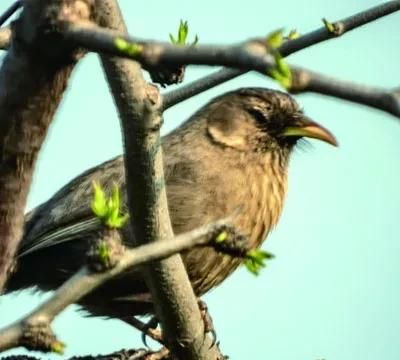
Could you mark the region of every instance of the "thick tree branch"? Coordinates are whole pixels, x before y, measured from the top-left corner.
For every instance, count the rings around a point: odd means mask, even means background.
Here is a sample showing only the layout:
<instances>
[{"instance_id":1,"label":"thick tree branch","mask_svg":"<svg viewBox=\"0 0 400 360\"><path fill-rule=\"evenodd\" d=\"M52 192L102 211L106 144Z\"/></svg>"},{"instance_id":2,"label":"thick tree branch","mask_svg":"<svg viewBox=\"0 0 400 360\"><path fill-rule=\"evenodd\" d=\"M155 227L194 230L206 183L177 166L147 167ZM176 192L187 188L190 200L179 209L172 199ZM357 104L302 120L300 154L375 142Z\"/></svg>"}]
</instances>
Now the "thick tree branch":
<instances>
[{"instance_id":1,"label":"thick tree branch","mask_svg":"<svg viewBox=\"0 0 400 360\"><path fill-rule=\"evenodd\" d=\"M162 156L159 131L162 121L160 96L156 88L147 84L143 78L139 64L135 62L101 56L103 67L117 106L123 131L126 177L129 210L134 234L140 244L156 241L167 241L173 237L172 229L169 217L163 171ZM146 279L155 303L157 315L161 323L167 345L178 359L217 359L219 354L215 346L211 348L211 339L204 335L204 327L195 296L182 261L178 254L163 261L154 264L146 269ZM123 32L127 31L117 4L114 0L105 0L97 3L100 13L105 15L100 20L100 25Z\"/></svg>"},{"instance_id":2,"label":"thick tree branch","mask_svg":"<svg viewBox=\"0 0 400 360\"><path fill-rule=\"evenodd\" d=\"M3 287L12 264L15 252L20 239L24 222L24 211L27 197L38 152L46 135L48 127L66 87L68 78L77 59L74 50L57 41L56 36L45 36L45 29L51 26L56 26L58 19L68 6L70 15L82 20L89 19L90 11L83 1L68 1L67 6L65 1L32 0L27 3L21 16L15 23L12 43L0 71L0 200L0 293ZM74 6L79 2L79 8ZM52 51L46 51L50 47Z\"/></svg>"},{"instance_id":3,"label":"thick tree branch","mask_svg":"<svg viewBox=\"0 0 400 360\"><path fill-rule=\"evenodd\" d=\"M268 53L264 39L256 40L251 40L245 43L231 46L219 45L176 46L165 42L145 41L137 39L125 34L107 30L90 23L71 23L66 28L64 34L65 38L77 46L82 47L90 51L132 59L141 63L145 68L149 67L181 65L219 65L238 68L244 70L254 70L259 72L265 74L268 68L275 64L271 56L266 56ZM119 41L124 42L127 46L122 45L118 45Z\"/></svg>"},{"instance_id":4,"label":"thick tree branch","mask_svg":"<svg viewBox=\"0 0 400 360\"><path fill-rule=\"evenodd\" d=\"M25 346L29 349L48 351L52 350L57 341L51 330L50 325L54 318L69 305L74 303L107 281L128 269L157 260L163 259L195 246L208 244L215 239L217 234L225 229L231 219L227 218L180 235L168 241L161 241L153 242L131 249L125 249L122 255L117 261L115 266L103 272L94 272L86 265L67 281L46 301L22 319L0 331L0 352L18 346ZM30 337L28 342L27 332Z\"/></svg>"}]
</instances>

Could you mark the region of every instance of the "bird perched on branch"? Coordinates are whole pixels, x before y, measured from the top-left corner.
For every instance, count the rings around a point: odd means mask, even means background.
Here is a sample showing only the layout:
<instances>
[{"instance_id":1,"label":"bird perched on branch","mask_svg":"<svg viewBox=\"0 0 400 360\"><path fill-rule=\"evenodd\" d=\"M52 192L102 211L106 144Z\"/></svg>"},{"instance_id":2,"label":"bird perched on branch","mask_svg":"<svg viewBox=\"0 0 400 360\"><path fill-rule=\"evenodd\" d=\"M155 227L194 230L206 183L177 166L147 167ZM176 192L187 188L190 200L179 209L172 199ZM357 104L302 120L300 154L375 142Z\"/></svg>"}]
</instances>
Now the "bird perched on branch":
<instances>
[{"instance_id":1,"label":"bird perched on branch","mask_svg":"<svg viewBox=\"0 0 400 360\"><path fill-rule=\"evenodd\" d=\"M226 217L240 206L241 211L234 220L234 227L247 236L248 248L258 248L278 220L283 206L286 188L289 157L299 139L305 137L318 139L336 146L336 140L330 132L304 115L295 100L287 93L261 88L242 88L217 97L202 108L178 128L163 138L162 142L169 211L175 235ZM103 188L110 191L114 183L120 185L125 194L125 177L122 157L118 157L86 171L66 185L51 198L27 215L24 235L20 247L17 267L8 284L8 292L34 286L42 290L52 290L58 287L85 263L90 240L99 235L101 225L94 216L90 208L93 181L100 183ZM82 299L79 303L92 315L122 318L154 312L140 268L128 272L108 282ZM192 249L181 254L196 295L200 296L219 284L240 265L241 259L220 253L210 247ZM135 243L127 225L121 232L123 241L129 244ZM126 194L122 195L126 205Z\"/></svg>"}]
</instances>

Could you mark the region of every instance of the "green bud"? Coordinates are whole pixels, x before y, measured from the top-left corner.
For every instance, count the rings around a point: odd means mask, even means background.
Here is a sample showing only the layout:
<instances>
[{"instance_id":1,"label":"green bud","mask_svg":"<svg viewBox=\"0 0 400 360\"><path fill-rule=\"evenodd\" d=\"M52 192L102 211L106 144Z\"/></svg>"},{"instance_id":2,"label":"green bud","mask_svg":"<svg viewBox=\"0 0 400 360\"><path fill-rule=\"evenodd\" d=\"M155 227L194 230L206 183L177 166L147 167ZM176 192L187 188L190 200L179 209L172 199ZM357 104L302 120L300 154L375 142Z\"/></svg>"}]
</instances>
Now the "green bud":
<instances>
[{"instance_id":1,"label":"green bud","mask_svg":"<svg viewBox=\"0 0 400 360\"><path fill-rule=\"evenodd\" d=\"M228 239L228 235L226 231L222 231L216 238L216 240L215 238L216 243L221 243L227 240Z\"/></svg>"},{"instance_id":2,"label":"green bud","mask_svg":"<svg viewBox=\"0 0 400 360\"><path fill-rule=\"evenodd\" d=\"M142 51L143 50L143 46L137 43L132 42L129 42L122 38L116 38L114 41L116 48L124 54L129 55L127 56L135 57L139 55Z\"/></svg>"},{"instance_id":3,"label":"green bud","mask_svg":"<svg viewBox=\"0 0 400 360\"><path fill-rule=\"evenodd\" d=\"M267 35L266 42L268 46L275 49L280 47L282 44L284 40L283 33L284 29L282 28L274 31Z\"/></svg>"},{"instance_id":4,"label":"green bud","mask_svg":"<svg viewBox=\"0 0 400 360\"><path fill-rule=\"evenodd\" d=\"M323 18L322 20L324 24L324 25L328 32L334 34L336 30L334 24L330 22L325 18Z\"/></svg>"}]
</instances>

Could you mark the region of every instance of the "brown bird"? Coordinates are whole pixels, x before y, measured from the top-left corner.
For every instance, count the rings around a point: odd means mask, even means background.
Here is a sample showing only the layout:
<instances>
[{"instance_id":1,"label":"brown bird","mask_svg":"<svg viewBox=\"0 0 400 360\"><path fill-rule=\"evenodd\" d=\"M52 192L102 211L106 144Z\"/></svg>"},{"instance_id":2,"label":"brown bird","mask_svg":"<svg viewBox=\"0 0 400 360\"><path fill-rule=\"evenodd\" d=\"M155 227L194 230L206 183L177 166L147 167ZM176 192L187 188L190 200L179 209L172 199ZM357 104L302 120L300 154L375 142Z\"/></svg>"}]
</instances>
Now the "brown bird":
<instances>
[{"instance_id":1,"label":"brown bird","mask_svg":"<svg viewBox=\"0 0 400 360\"><path fill-rule=\"evenodd\" d=\"M234 220L234 224L240 232L248 236L249 247L257 249L276 224L282 209L286 188L289 157L299 139L303 137L315 138L336 145L336 140L330 132L305 116L294 99L286 93L262 88L244 88L216 97L175 130L162 139L168 202L174 233L179 234L230 215L234 209L241 207L242 211ZM92 181L97 181L109 192L115 182L122 187L125 205L126 203L124 166L122 157L117 157L85 172L66 185L49 200L27 214L24 236L20 247L17 267L8 284L8 292L34 286L42 290L52 290L58 287L85 263L90 242L98 233L101 225L90 209L92 194ZM80 304L92 315L124 318L153 312L151 300L140 269L136 269L108 282L81 300ZM200 296L219 284L239 266L242 260L217 252L209 247L187 250L182 256L196 295ZM132 244L131 233L126 228L121 231L124 242Z\"/></svg>"}]
</instances>

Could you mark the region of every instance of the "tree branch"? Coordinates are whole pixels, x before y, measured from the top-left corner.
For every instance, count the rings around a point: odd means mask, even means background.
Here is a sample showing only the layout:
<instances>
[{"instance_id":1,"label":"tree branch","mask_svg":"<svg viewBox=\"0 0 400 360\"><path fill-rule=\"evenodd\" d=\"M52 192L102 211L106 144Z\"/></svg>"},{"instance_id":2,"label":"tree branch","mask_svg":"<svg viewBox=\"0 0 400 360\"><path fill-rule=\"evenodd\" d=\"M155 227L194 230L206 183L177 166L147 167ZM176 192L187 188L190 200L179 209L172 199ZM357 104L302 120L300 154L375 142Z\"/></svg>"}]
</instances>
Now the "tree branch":
<instances>
[{"instance_id":1,"label":"tree branch","mask_svg":"<svg viewBox=\"0 0 400 360\"><path fill-rule=\"evenodd\" d=\"M174 237L169 217L163 171L161 146L159 131L162 122L160 96L156 88L146 83L142 75L140 65L135 62L102 56L102 64L119 112L124 141L125 164L129 211L132 219L131 223L135 238L141 244L156 241L164 242ZM212 346L211 339L204 335L204 327L195 296L182 261L178 254L163 261L154 264L146 269L146 279L156 307L156 312L161 323L167 346L178 359L216 359L220 356L216 348ZM100 25L123 32L127 31L116 1L106 0L96 4L103 14L108 14L100 20Z\"/></svg>"},{"instance_id":2,"label":"tree branch","mask_svg":"<svg viewBox=\"0 0 400 360\"><path fill-rule=\"evenodd\" d=\"M353 82L340 80L333 78L307 70L301 69L297 69L295 75L292 87L290 91L294 93L313 92L330 96L365 105L373 108L382 110L395 116L400 119L400 93L393 90L371 87L354 83Z\"/></svg>"},{"instance_id":3,"label":"tree branch","mask_svg":"<svg viewBox=\"0 0 400 360\"><path fill-rule=\"evenodd\" d=\"M1 26L23 5L21 0L16 0L0 17L0 26Z\"/></svg>"},{"instance_id":4,"label":"tree branch","mask_svg":"<svg viewBox=\"0 0 400 360\"><path fill-rule=\"evenodd\" d=\"M169 241L161 241L153 242L130 249L125 249L122 255L117 261L115 266L103 272L92 272L88 265L82 268L59 288L55 292L51 297L22 319L0 331L0 352L15 347L24 346L31 350L38 350L47 351L54 350L55 345L59 347L59 343L51 330L50 325L54 318L69 305L77 301L107 281L127 270L140 265L165 258L195 246L208 244L215 239L216 235L227 227L231 219L227 218L177 236ZM116 231L113 236L119 236Z\"/></svg>"},{"instance_id":5,"label":"tree branch","mask_svg":"<svg viewBox=\"0 0 400 360\"><path fill-rule=\"evenodd\" d=\"M287 56L302 49L308 48L326 40L339 37L347 32L395 12L400 10L400 0L390 1L378 5L366 10L333 23L332 24L335 31L330 33L325 26L298 38L284 43L279 50L282 56Z\"/></svg>"},{"instance_id":6,"label":"tree branch","mask_svg":"<svg viewBox=\"0 0 400 360\"><path fill-rule=\"evenodd\" d=\"M268 53L264 39L251 40L242 44L229 46L221 45L174 46L171 43L140 40L119 32L111 31L86 22L87 23L72 23L67 26L64 33L65 38L77 46L82 47L90 51L131 59L140 62L145 68L150 67L180 65L219 65L238 68L245 70L254 70L264 74L268 68L274 65L273 59ZM118 45L118 41L125 42L121 45Z\"/></svg>"},{"instance_id":7,"label":"tree branch","mask_svg":"<svg viewBox=\"0 0 400 360\"><path fill-rule=\"evenodd\" d=\"M72 25L67 30L67 38L72 39L75 43L92 50L115 54L121 56L136 59L147 67L195 64L202 65L221 65L233 67L240 69L252 69L262 74L271 76L269 70L275 66L275 61L269 53L269 49L266 43L259 40L251 40L241 45L227 46L211 46L177 47L164 43L147 42L134 40L124 35L119 35L88 25ZM366 95L365 88L348 82L344 83L337 80L330 79L299 67L290 66L293 78L296 79L287 90L291 92L311 91L336 97L378 108L398 117L398 110L397 97L391 96L389 92L379 90L376 95L371 87ZM211 77L206 77L166 96L163 105L164 110L183 99L242 74L244 71L227 69L219 71ZM289 54L302 48L301 46L309 46L310 41L304 41L299 44L292 40L282 45L279 49L284 54ZM333 26L341 30L336 37L348 29L354 28L355 24L348 24L348 22L337 22ZM116 46L117 39L124 39L129 46L134 46L133 50L127 50ZM361 17L360 13L355 18L360 23L359 17L364 21L370 20L374 13L370 11L365 13L371 16ZM321 36L314 36L322 31L311 32L310 38L321 41ZM327 38L333 37L325 28L326 33L330 34ZM337 89L341 83L341 90ZM347 91L343 90L347 86ZM383 91L386 95L382 95Z\"/></svg>"},{"instance_id":8,"label":"tree branch","mask_svg":"<svg viewBox=\"0 0 400 360\"><path fill-rule=\"evenodd\" d=\"M341 30L334 33L330 33L325 26L301 36L297 39L287 41L282 46L278 48L279 53L285 57L290 55L296 52L312 46L324 41L332 39L342 35L349 31L385 16L400 10L400 1L389 1L366 10L354 15L345 18L333 23L334 28ZM247 71L242 71L237 69L225 68L217 71L200 79L194 81L188 84L182 86L175 90L167 92L163 94L164 102L164 110L165 110L185 100L230 80L247 73ZM347 98L345 100L355 101L356 95L353 99ZM357 91L357 88L353 88L352 91Z\"/></svg>"},{"instance_id":9,"label":"tree branch","mask_svg":"<svg viewBox=\"0 0 400 360\"><path fill-rule=\"evenodd\" d=\"M175 47L165 43L145 42L102 30L86 25L78 25L70 25L67 36L82 45L86 46L90 49L110 53L116 53L115 37L121 37L140 46L140 51L131 56L141 62L147 67L154 69L158 65L169 66L178 64L204 64L233 66L240 69L224 69L182 87L174 91L165 94L163 105L164 110L188 98L247 72L246 67L263 73L275 63L267 56L262 59L248 51L255 46L260 55L268 53L260 47L261 40L248 41L248 45L225 47L218 46L212 47ZM310 72L310 76L305 76L306 70L300 68L292 67L295 78L302 79L311 78L312 82L305 89L305 84L295 86L288 91L301 92L300 86L305 91L312 91L337 97L383 110L397 116L398 97L386 90L368 88L368 94L365 93L366 87L348 83L348 91L335 91L324 75L320 75ZM400 10L400 1L390 1L332 23L333 32L324 26L299 38L285 42L278 50L282 56L287 56L295 52L314 45L320 42L340 36L349 31L394 12ZM337 85L346 85L339 80L331 79ZM117 53L121 56L127 56L127 54L122 54L117 49Z\"/></svg>"},{"instance_id":10,"label":"tree branch","mask_svg":"<svg viewBox=\"0 0 400 360\"><path fill-rule=\"evenodd\" d=\"M62 1L31 0L27 3L20 17L15 23L14 28L13 41L0 70L0 197L0 293L3 287L14 258L15 251L21 238L26 200L31 181L36 158L47 132L48 127L60 101L73 67L77 60L76 54L73 48L60 44L55 37L45 36L45 28L57 25L58 17L62 17L66 4ZM69 14L76 18L89 20L90 13L89 6L82 12L85 3L79 0L80 8L75 8L76 3L68 1ZM52 51L47 51L50 46Z\"/></svg>"}]
</instances>

